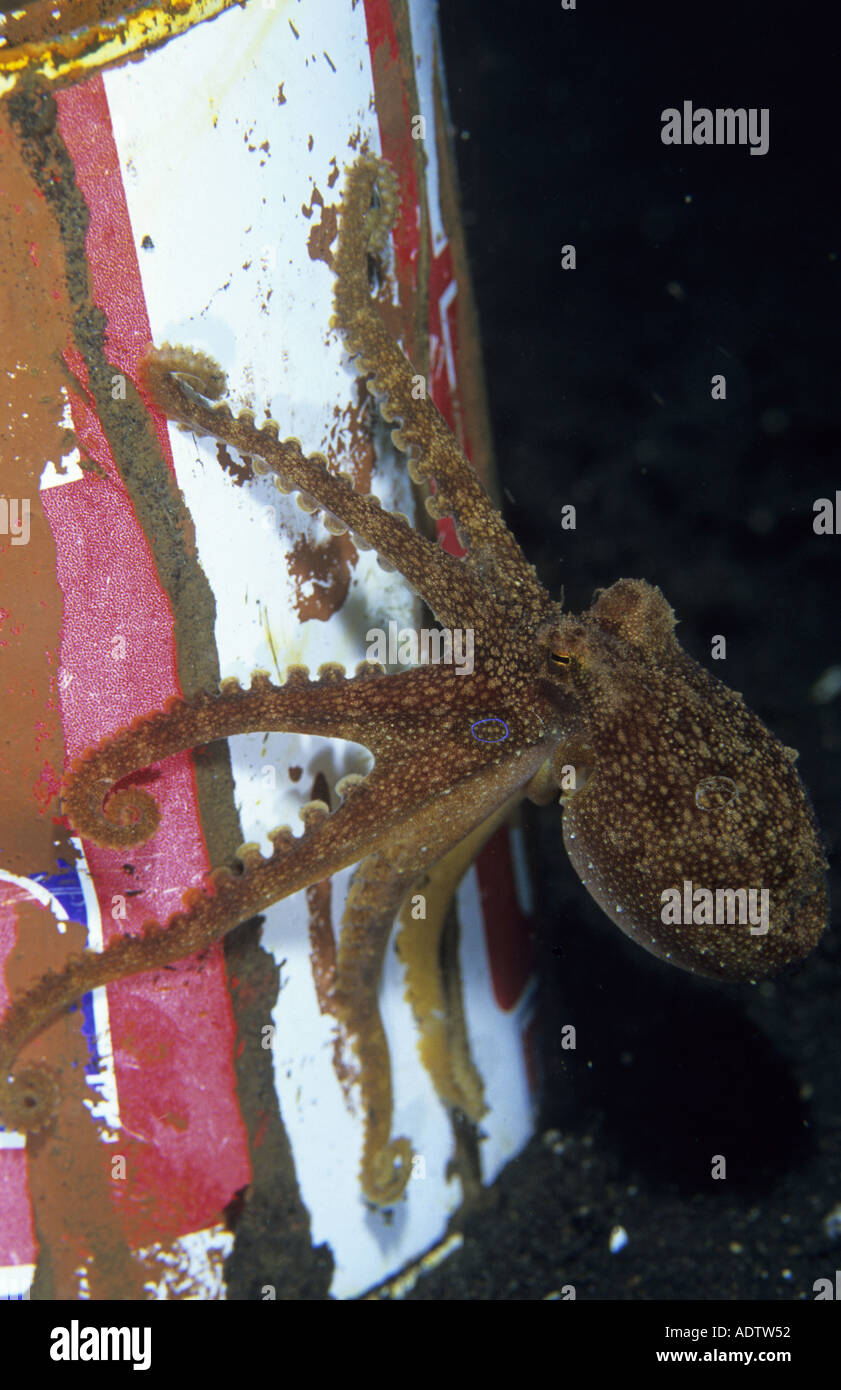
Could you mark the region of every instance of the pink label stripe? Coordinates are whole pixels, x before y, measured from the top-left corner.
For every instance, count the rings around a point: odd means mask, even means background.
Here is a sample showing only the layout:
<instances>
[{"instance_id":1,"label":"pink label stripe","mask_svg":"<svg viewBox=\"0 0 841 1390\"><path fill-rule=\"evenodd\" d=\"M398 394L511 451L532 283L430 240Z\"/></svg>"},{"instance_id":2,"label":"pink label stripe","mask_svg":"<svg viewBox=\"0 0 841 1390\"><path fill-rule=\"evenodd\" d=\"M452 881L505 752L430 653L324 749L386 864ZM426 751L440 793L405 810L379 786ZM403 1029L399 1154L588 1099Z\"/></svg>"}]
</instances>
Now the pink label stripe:
<instances>
[{"instance_id":1,"label":"pink label stripe","mask_svg":"<svg viewBox=\"0 0 841 1390\"><path fill-rule=\"evenodd\" d=\"M134 1243L183 1234L210 1223L251 1176L246 1141L236 1098L233 1070L234 1028L221 948L198 961L112 985L107 991L122 1132L114 1150L127 1156L127 1182L114 1184L115 1198L125 1216L127 1236ZM161 706L168 697L179 694L170 606L157 577L147 541L116 468L90 397L73 396L74 426L82 448L108 471L107 481L92 474L41 494L56 545L58 578L64 597L61 709L68 759L136 717ZM60 127L90 212L87 248L95 301L108 318L106 349L114 370L135 378L139 357L152 338L103 80L96 78L57 94ZM102 916L104 941L125 930L136 932L151 915L163 920L178 908L182 889L201 880L209 865L198 816L191 760L187 754L166 761L152 786L161 808L161 826L153 841L130 854L85 847ZM166 422L155 422L164 457L172 468ZM72 349L67 358L84 387L84 365Z\"/></svg>"}]
</instances>

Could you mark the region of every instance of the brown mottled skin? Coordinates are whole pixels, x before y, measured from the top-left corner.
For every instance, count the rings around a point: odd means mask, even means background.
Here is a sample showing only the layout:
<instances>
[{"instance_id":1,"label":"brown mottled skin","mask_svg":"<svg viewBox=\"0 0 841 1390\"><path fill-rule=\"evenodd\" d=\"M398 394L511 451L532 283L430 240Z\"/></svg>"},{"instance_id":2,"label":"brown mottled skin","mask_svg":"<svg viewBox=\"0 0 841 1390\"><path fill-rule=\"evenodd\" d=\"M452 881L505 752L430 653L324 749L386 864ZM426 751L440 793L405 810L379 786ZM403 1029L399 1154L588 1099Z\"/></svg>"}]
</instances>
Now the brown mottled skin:
<instances>
[{"instance_id":1,"label":"brown mottled skin","mask_svg":"<svg viewBox=\"0 0 841 1390\"><path fill-rule=\"evenodd\" d=\"M577 750L592 774L564 806L564 840L573 865L597 903L626 933L655 954L696 973L728 980L756 979L808 954L823 930L828 907L824 860L814 816L795 768L796 754L772 736L736 694L683 652L674 635L674 615L660 591L640 581L621 580L602 593L581 620L567 619L558 630L557 642L569 656L568 689L586 713L582 731L590 750ZM769 892L770 920L767 935L751 935L746 924L663 926L661 893L689 881L708 889L766 888ZM553 758L557 769L570 761L562 741Z\"/></svg>"},{"instance_id":2,"label":"brown mottled skin","mask_svg":"<svg viewBox=\"0 0 841 1390\"><path fill-rule=\"evenodd\" d=\"M303 837L276 830L269 860L253 845L239 850L240 870L215 869L206 888L185 893L182 911L99 954L87 951L16 1001L0 1026L0 1079L8 1078L19 1050L53 1016L93 986L189 956L271 903L350 864L359 863L344 919L332 996L333 1013L356 1048L367 1121L360 1183L366 1199L385 1205L400 1196L409 1174L409 1140L390 1138L391 1088L388 1052L376 1000L381 960L396 913L410 892L456 882L466 844L473 854L503 814L524 795L542 803L563 794L565 846L582 881L610 918L649 950L687 969L728 980L752 980L808 955L824 928L827 910L824 859L817 828L793 758L736 696L684 653L674 637L674 615L660 592L642 581L618 580L581 618L567 614L547 595L431 401L415 398L413 369L384 327L369 296L368 261L383 254L396 205L397 187L388 165L363 155L348 172L336 255L335 324L389 421L415 480L436 480L430 513L452 516L468 556L459 561L351 485L293 440L280 441L273 421L258 429L249 411L236 416L221 402L226 378L215 363L184 348L151 349L145 365L146 388L165 415L257 458L284 491L297 491L307 511L320 508L332 533L349 530L399 570L444 626L474 629L475 670L467 677L446 666L426 666L391 677L367 663L351 679L337 666L322 667L316 682L294 667L280 688L258 673L247 692L234 682L140 719L76 761L64 781L64 810L78 833L97 844L129 847L151 838L159 821L156 802L140 788L111 790L122 778L176 752L242 731L284 730L349 739L368 746L376 758L371 774L339 784L339 809L309 803ZM663 927L661 894L687 880L707 888L764 888L770 891L770 930L753 936L745 925ZM18 1068L0 1092L0 1116L16 1127L34 1129L51 1122L56 1095L53 1075L36 1064ZM481 1086L466 1059L446 1068L438 1044L438 1094L476 1117L482 1112ZM440 1010L417 1005L420 1030L441 1039ZM410 957L408 991L413 1002L431 997ZM479 741L474 726L501 731L503 719L509 735L498 743ZM470 1078L458 1094L457 1074Z\"/></svg>"}]
</instances>

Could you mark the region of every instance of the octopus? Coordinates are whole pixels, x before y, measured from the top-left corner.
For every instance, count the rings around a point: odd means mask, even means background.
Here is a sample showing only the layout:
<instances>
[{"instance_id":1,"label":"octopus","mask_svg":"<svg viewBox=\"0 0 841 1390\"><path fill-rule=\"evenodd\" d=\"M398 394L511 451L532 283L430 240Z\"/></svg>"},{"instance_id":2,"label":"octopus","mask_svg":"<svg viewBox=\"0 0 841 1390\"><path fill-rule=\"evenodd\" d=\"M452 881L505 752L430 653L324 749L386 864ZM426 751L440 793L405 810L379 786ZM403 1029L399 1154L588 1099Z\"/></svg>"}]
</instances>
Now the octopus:
<instances>
[{"instance_id":1,"label":"octopus","mask_svg":"<svg viewBox=\"0 0 841 1390\"><path fill-rule=\"evenodd\" d=\"M447 1046L444 985L433 981L443 909L415 922L410 906L424 896L445 903L483 842L525 797L540 805L561 801L564 845L580 880L605 913L642 947L683 970L725 981L752 981L804 959L822 935L828 910L824 849L793 750L782 745L736 694L684 652L675 635L675 616L662 592L641 579L619 578L578 617L549 596L382 319L371 290L372 272L384 262L399 193L389 164L364 153L347 171L336 247L333 325L376 401L416 484L430 487L425 506L434 519L451 518L465 554L458 559L313 453L225 401L226 377L214 360L182 346L149 347L143 368L147 392L169 419L246 454L334 535L349 533L402 575L442 627L473 632L475 659L471 673L435 662L392 674L367 661L350 676L337 664L289 669L282 685L255 671L248 690L228 679L218 689L172 700L87 751L68 768L62 787L64 813L79 836L97 845L129 849L151 839L160 820L157 802L133 777L174 754L247 731L285 731L348 740L365 746L375 758L371 772L340 781L336 809L319 799L303 806L303 834L275 828L268 858L255 843L241 846L235 864L213 868L204 885L185 891L178 912L98 951L84 950L14 1000L0 1024L0 1118L13 1129L32 1132L55 1121L58 1078L38 1061L15 1065L19 1052L50 1020L95 987L192 956L276 901L356 864L329 986L330 1008L356 1054L364 1120L361 1191L368 1202L386 1207L401 1197L411 1170L411 1140L393 1134L389 1054L377 1001L382 963L397 917L408 940L408 991L419 1025L421 1050L442 1100L474 1117L483 1113L482 1087L465 1047ZM690 888L691 901L727 902L728 912L664 910ZM766 904L760 928L733 910L741 892Z\"/></svg>"}]
</instances>

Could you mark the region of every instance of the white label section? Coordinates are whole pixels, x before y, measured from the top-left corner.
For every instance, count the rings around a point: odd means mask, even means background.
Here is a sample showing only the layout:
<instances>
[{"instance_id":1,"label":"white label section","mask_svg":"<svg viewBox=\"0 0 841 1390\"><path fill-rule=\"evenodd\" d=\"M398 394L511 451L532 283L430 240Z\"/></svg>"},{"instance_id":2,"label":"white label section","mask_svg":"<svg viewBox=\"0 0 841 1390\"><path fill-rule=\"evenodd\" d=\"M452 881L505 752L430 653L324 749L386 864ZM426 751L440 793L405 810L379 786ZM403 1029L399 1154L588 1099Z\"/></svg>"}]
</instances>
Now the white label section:
<instances>
[{"instance_id":1,"label":"white label section","mask_svg":"<svg viewBox=\"0 0 841 1390\"><path fill-rule=\"evenodd\" d=\"M360 135L379 148L363 8L337 0L320 0L318 5L295 8L296 35L284 14L253 5L231 11L132 66L106 73L106 86L154 341L182 342L208 352L226 368L231 397L264 418L264 408L309 451L341 450L350 406L358 400L356 376L329 324L334 276L326 264L310 257L310 233L321 217L320 202L336 203ZM418 1058L416 1033L393 949L389 951L380 995L396 1089L393 1135L406 1134L426 1164L390 1220L365 1206L357 1182L362 1138L358 1099L350 1108L333 1067L334 1024L320 1013L312 979L305 898L300 893L268 911L263 941L282 965L282 986L275 1013L275 1082L315 1240L330 1242L336 1262L333 1295L349 1297L390 1276L438 1239L462 1194L444 1175L453 1142L447 1117ZM418 624L416 603L398 575L384 575L372 554L360 554L343 608L326 620L301 621L288 557L294 545L324 542L327 533L261 477L238 486L219 464L217 444L173 429L171 435L178 479L196 527L199 558L217 600L216 636L222 673L247 681L256 667L281 680L286 665L341 661L351 671L364 657L367 628ZM245 837L267 848L266 831L285 822L299 834L298 807L311 798L314 775L321 770L331 785L346 772L366 770L366 754L354 746L278 734L232 740L237 801ZM412 512L404 460L382 455L372 486L385 507ZM348 873L333 883L333 925L341 920Z\"/></svg>"}]
</instances>

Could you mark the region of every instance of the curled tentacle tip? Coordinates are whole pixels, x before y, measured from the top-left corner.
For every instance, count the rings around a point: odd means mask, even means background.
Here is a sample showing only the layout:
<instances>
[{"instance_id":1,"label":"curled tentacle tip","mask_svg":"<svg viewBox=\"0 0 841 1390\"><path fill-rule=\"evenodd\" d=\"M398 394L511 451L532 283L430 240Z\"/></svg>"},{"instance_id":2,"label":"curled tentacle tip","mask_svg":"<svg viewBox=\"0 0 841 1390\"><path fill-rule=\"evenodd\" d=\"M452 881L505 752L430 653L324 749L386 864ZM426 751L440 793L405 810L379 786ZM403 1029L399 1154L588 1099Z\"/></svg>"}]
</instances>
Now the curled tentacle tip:
<instances>
[{"instance_id":1,"label":"curled tentacle tip","mask_svg":"<svg viewBox=\"0 0 841 1390\"><path fill-rule=\"evenodd\" d=\"M61 1096L60 1086L55 1071L47 1065L35 1062L19 1067L6 1081L5 1088L0 1089L0 1119L8 1129L18 1132L35 1133L47 1127L55 1117Z\"/></svg>"},{"instance_id":2,"label":"curled tentacle tip","mask_svg":"<svg viewBox=\"0 0 841 1390\"><path fill-rule=\"evenodd\" d=\"M98 799L89 797L84 782L73 773L66 778L63 789L64 810L74 830L94 844L110 848L128 848L144 843L154 836L160 821L160 810L154 797L139 787L128 787L113 791L104 805L98 804Z\"/></svg>"},{"instance_id":3,"label":"curled tentacle tip","mask_svg":"<svg viewBox=\"0 0 841 1390\"><path fill-rule=\"evenodd\" d=\"M153 386L155 378L166 375L180 379L209 400L217 400L225 393L227 386L227 375L212 357L188 347L165 343L158 347L149 345L141 362L141 373Z\"/></svg>"},{"instance_id":4,"label":"curled tentacle tip","mask_svg":"<svg viewBox=\"0 0 841 1390\"><path fill-rule=\"evenodd\" d=\"M114 791L103 807L103 813L110 826L118 827L125 833L120 838L120 843L128 845L142 843L153 835L157 828L160 820L160 812L158 804L154 797L140 787L128 787Z\"/></svg>"},{"instance_id":5,"label":"curled tentacle tip","mask_svg":"<svg viewBox=\"0 0 841 1390\"><path fill-rule=\"evenodd\" d=\"M412 1147L407 1137L400 1137L379 1150L364 1161L360 1176L363 1194L368 1201L377 1206L382 1207L393 1205L403 1195L411 1173L412 1159Z\"/></svg>"}]
</instances>

